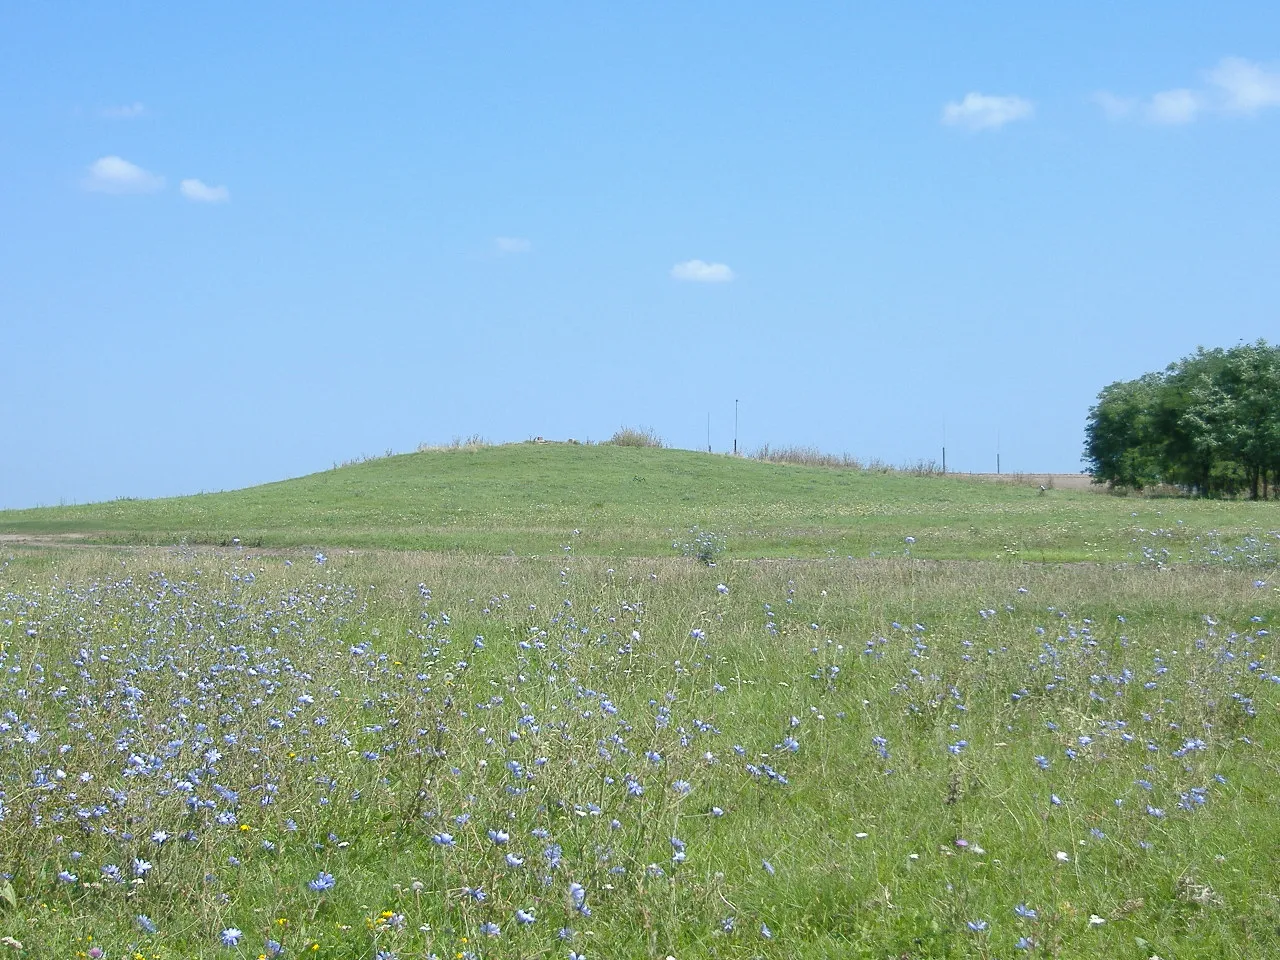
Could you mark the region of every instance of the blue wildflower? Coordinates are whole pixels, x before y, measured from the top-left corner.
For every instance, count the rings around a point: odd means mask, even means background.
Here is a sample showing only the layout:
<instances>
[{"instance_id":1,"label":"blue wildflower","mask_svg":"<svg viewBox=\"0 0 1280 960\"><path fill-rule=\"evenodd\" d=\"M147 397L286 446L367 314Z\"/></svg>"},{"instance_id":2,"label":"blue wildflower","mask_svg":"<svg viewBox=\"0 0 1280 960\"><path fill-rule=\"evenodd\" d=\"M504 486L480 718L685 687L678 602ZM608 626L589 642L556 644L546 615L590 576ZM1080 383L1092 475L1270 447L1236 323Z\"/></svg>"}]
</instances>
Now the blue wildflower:
<instances>
[{"instance_id":1,"label":"blue wildflower","mask_svg":"<svg viewBox=\"0 0 1280 960\"><path fill-rule=\"evenodd\" d=\"M333 889L336 885L336 879L330 874L321 870L316 878L309 881L307 886L314 892L324 892Z\"/></svg>"}]
</instances>

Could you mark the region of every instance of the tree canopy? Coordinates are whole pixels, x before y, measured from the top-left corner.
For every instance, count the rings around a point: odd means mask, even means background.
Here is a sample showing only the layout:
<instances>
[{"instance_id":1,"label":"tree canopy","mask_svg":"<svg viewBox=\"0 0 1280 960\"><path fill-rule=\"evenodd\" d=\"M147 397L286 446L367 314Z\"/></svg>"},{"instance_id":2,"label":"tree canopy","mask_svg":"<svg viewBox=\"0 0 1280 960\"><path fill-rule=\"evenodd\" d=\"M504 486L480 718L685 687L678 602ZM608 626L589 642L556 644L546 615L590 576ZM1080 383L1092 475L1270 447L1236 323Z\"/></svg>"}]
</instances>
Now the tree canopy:
<instances>
[{"instance_id":1,"label":"tree canopy","mask_svg":"<svg viewBox=\"0 0 1280 960\"><path fill-rule=\"evenodd\" d=\"M1200 350L1159 372L1106 386L1090 411L1086 428L1085 458L1096 482L1139 490L1159 484L1170 484L1195 495L1267 497L1280 479L1280 348L1261 340L1227 349Z\"/></svg>"}]
</instances>

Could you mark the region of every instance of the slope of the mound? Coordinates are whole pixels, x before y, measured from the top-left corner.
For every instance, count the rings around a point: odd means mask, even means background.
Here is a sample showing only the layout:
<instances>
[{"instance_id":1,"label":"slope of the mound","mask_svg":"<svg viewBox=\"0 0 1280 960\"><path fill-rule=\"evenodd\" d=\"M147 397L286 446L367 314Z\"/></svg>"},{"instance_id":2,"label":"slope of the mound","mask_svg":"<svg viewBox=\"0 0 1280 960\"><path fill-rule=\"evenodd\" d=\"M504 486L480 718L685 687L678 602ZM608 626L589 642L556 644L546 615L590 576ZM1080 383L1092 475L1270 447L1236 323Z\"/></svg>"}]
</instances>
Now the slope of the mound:
<instances>
[{"instance_id":1,"label":"slope of the mound","mask_svg":"<svg viewBox=\"0 0 1280 960\"><path fill-rule=\"evenodd\" d=\"M153 500L121 500L89 505L0 512L0 533L44 537L75 534L98 542L168 544L180 541L265 547L383 547L397 549L458 550L487 554L544 555L566 549L597 555L667 556L693 525L725 536L731 556L837 556L902 553L909 548L914 555L939 558L992 557L1033 560L1126 559L1148 539L1158 547L1182 547L1211 527L1230 535L1276 523L1269 505L1126 500L1091 493L943 478L782 465L689 451L601 446L515 444L468 450L441 450L394 456L237 491Z\"/></svg>"}]
</instances>

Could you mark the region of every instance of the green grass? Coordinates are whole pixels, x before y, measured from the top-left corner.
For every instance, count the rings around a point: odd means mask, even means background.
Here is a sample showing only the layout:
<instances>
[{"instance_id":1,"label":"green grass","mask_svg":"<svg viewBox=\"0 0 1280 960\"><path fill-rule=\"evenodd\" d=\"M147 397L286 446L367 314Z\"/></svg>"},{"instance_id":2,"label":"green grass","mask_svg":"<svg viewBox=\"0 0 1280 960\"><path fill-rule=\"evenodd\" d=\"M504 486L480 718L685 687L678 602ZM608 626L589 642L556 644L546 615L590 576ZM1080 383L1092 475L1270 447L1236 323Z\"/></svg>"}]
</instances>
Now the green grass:
<instances>
[{"instance_id":1,"label":"green grass","mask_svg":"<svg viewBox=\"0 0 1280 960\"><path fill-rule=\"evenodd\" d=\"M1090 491L1052 491L976 481L782 465L685 451L620 447L522 444L396 456L243 490L176 498L0 512L0 534L85 536L93 542L121 544L229 544L237 537L244 546L409 549L521 556L558 554L568 544L576 554L614 557L671 555L671 544L694 525L727 537L729 557L758 558L890 555L903 553L906 536L917 538L911 555L928 558L1070 561L1135 559L1145 545L1180 559L1203 552L1211 532L1227 544L1280 529L1280 515L1274 503L1125 499Z\"/></svg>"},{"instance_id":2,"label":"green grass","mask_svg":"<svg viewBox=\"0 0 1280 960\"><path fill-rule=\"evenodd\" d=\"M543 958L906 958L1246 958L1280 955L1280 784L1275 504L1133 499L960 480L784 466L672 450L522 445L399 456L233 493L0 513L0 532L36 537L86 533L93 546L0 543L0 955L151 960L259 958L269 938L316 960ZM710 567L671 549L693 525L726 537L729 549ZM582 883L590 916L576 909L570 883ZM331 891L308 888L321 872L335 877ZM219 945L227 928L243 931L239 944Z\"/></svg>"},{"instance_id":3,"label":"green grass","mask_svg":"<svg viewBox=\"0 0 1280 960\"><path fill-rule=\"evenodd\" d=\"M372 551L315 562L300 552L93 549L20 552L0 568L0 699L19 715L0 735L0 872L12 875L13 905L0 898L0 933L24 944L23 957L82 956L95 944L111 958L257 958L267 936L282 941L289 957L539 957L816 958L1248 958L1280 952L1276 737L1280 731L1275 639L1263 631L1280 612L1280 594L1245 571L1198 565L1161 569L912 560L700 564L692 560L506 559ZM152 862L141 884L104 881L102 866ZM592 916L578 916L567 889L582 882ZM307 889L320 870L335 876L333 891ZM217 945L229 926L246 934L235 949ZM1205 788L1206 803L1179 808L1192 787ZM554 842L564 860L548 871L543 848ZM538 921L521 930L515 910L532 908ZM685 843L687 861L675 864L672 836ZM487 839L490 828L510 832L502 848ZM641 797L627 797L627 776L645 786ZM484 937L481 923L498 922L502 936ZM785 785L747 767L782 772Z\"/></svg>"}]
</instances>

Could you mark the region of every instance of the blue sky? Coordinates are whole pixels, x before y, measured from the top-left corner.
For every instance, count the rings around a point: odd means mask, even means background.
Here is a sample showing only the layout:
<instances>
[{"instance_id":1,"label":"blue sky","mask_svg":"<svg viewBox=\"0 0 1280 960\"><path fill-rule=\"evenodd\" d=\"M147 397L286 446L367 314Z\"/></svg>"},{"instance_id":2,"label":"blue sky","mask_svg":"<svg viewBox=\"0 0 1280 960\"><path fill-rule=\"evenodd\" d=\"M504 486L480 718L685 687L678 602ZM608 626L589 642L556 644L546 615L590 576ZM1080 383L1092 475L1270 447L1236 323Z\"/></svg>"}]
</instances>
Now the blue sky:
<instances>
[{"instance_id":1,"label":"blue sky","mask_svg":"<svg viewBox=\"0 0 1280 960\"><path fill-rule=\"evenodd\" d=\"M997 438L1005 470L1078 470L1086 410L1103 384L1162 367L1196 348L1276 336L1280 290L1280 6L1273 4L896 4L866 12L845 4L342 4L5 3L0 24L0 508L225 489L311 472L349 458L479 433L495 442L544 437L602 440L621 424L653 426L671 445L694 447L732 445L734 399L741 401L740 445L797 443L897 462L938 456L945 426L950 468L994 470Z\"/></svg>"}]
</instances>

